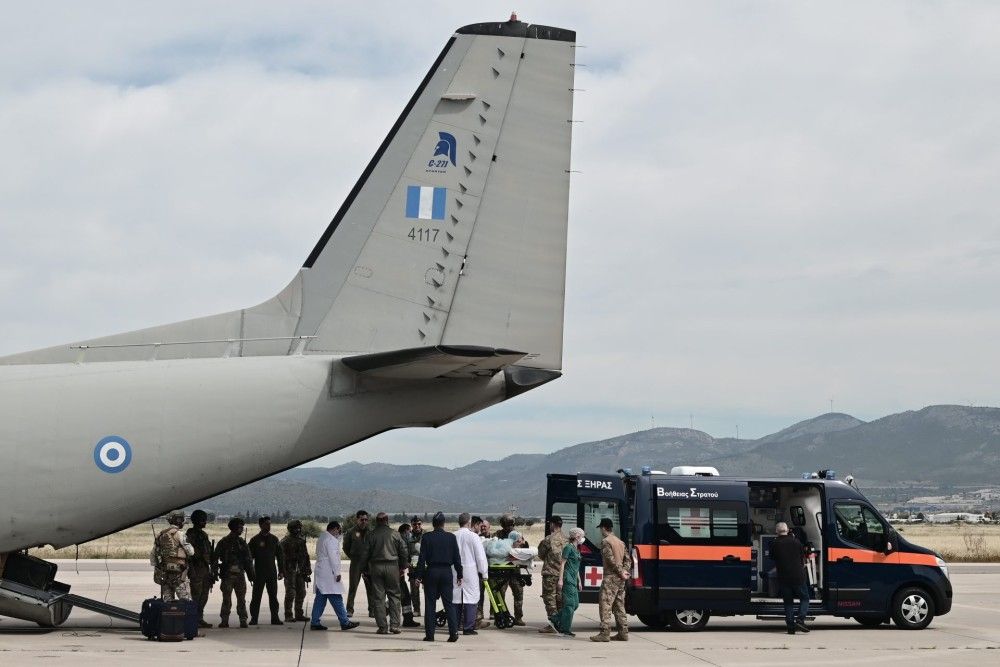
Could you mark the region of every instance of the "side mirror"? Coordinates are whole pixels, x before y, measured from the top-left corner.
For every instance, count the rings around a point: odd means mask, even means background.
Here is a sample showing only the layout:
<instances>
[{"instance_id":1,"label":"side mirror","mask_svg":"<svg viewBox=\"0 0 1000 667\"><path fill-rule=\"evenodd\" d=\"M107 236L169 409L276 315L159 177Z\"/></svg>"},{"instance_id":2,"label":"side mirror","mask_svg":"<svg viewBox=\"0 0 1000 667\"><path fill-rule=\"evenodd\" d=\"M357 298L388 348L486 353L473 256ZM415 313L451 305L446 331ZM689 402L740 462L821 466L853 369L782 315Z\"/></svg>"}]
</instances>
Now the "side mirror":
<instances>
[{"instance_id":1,"label":"side mirror","mask_svg":"<svg viewBox=\"0 0 1000 667\"><path fill-rule=\"evenodd\" d=\"M893 545L891 541L887 540L884 548L884 552L886 555L890 554L893 550Z\"/></svg>"}]
</instances>

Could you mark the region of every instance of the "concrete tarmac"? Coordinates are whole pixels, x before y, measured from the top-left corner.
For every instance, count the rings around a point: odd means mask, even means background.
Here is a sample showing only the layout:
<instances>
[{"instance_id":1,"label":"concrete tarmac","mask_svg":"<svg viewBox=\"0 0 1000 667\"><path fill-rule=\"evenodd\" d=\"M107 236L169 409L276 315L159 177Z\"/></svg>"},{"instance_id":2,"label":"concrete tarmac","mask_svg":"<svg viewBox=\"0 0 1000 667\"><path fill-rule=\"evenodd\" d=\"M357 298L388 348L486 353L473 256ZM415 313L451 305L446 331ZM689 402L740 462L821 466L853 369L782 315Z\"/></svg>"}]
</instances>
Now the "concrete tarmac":
<instances>
[{"instance_id":1,"label":"concrete tarmac","mask_svg":"<svg viewBox=\"0 0 1000 667\"><path fill-rule=\"evenodd\" d=\"M952 565L955 600L953 610L922 631L903 631L891 626L866 630L852 620L819 617L809 635L785 635L783 622L759 621L752 617L713 618L703 632L690 634L647 630L631 616L631 641L598 644L587 640L598 627L597 605L581 605L574 627L577 639L563 639L536 632L544 618L539 582L526 590L526 626L501 631L491 628L449 644L444 631L434 643L422 642L423 629L407 629L400 635L376 636L374 621L366 616L363 593L358 595L360 629L342 633L328 606L324 621L331 629L326 632L309 631L308 624L205 630L198 639L177 644L146 641L134 625L75 608L66 624L49 632L15 619L0 618L0 665L184 665L375 665L474 664L484 666L609 664L614 665L799 665L886 664L985 665L1000 662L1000 564ZM135 610L158 590L152 582L150 565L140 561L97 561L60 561L59 580L72 585L74 593ZM208 607L208 622L217 623L221 597L216 587Z\"/></svg>"}]
</instances>

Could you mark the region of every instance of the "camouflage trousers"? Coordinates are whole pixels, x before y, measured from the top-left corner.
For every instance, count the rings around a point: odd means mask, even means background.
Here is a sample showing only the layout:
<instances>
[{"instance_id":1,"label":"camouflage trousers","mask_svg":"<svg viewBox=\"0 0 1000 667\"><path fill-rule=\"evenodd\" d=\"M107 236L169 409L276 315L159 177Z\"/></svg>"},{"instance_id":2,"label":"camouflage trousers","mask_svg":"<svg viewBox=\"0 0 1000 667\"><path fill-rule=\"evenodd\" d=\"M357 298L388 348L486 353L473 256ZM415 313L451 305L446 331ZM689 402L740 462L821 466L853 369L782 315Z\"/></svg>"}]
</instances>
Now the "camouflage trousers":
<instances>
[{"instance_id":1,"label":"camouflage trousers","mask_svg":"<svg viewBox=\"0 0 1000 667\"><path fill-rule=\"evenodd\" d=\"M167 602L179 600L191 600L192 598L189 582L186 576L180 577L164 577L161 586L161 597L163 601Z\"/></svg>"},{"instance_id":2,"label":"camouflage trousers","mask_svg":"<svg viewBox=\"0 0 1000 667\"><path fill-rule=\"evenodd\" d=\"M223 620L227 621L232 609L232 600L233 594L235 591L237 607L237 613L240 620L246 620L248 617L246 602L247 583L244 573L241 572L237 574L231 573L224 575L220 583L220 586L223 598L220 615Z\"/></svg>"},{"instance_id":3,"label":"camouflage trousers","mask_svg":"<svg viewBox=\"0 0 1000 667\"><path fill-rule=\"evenodd\" d=\"M558 588L559 575L542 575L542 597L547 616L550 617L556 614L562 605L562 597Z\"/></svg>"},{"instance_id":4,"label":"camouflage trousers","mask_svg":"<svg viewBox=\"0 0 1000 667\"><path fill-rule=\"evenodd\" d=\"M199 611L199 619L203 620L205 607L206 607L210 591L214 585L214 578L209 568L198 565L192 565L189 570L190 593L193 600L198 603Z\"/></svg>"},{"instance_id":5,"label":"camouflage trousers","mask_svg":"<svg viewBox=\"0 0 1000 667\"><path fill-rule=\"evenodd\" d=\"M513 600L513 614L515 619L523 619L523 602L524 586L521 580L519 568L489 568L489 581L496 597L504 599L509 586Z\"/></svg>"},{"instance_id":6,"label":"camouflage trousers","mask_svg":"<svg viewBox=\"0 0 1000 667\"><path fill-rule=\"evenodd\" d=\"M304 602L306 594L306 585L305 581L307 574L294 571L286 572L284 579L284 587L285 591L284 600L284 613L286 620L293 620L293 603L294 605L294 617L304 617Z\"/></svg>"},{"instance_id":7,"label":"camouflage trousers","mask_svg":"<svg viewBox=\"0 0 1000 667\"><path fill-rule=\"evenodd\" d=\"M612 628L612 619L617 630L622 633L627 633L627 615L625 609L625 582L618 577L611 577L607 576L603 578L599 594L600 631L604 634L609 634Z\"/></svg>"}]
</instances>

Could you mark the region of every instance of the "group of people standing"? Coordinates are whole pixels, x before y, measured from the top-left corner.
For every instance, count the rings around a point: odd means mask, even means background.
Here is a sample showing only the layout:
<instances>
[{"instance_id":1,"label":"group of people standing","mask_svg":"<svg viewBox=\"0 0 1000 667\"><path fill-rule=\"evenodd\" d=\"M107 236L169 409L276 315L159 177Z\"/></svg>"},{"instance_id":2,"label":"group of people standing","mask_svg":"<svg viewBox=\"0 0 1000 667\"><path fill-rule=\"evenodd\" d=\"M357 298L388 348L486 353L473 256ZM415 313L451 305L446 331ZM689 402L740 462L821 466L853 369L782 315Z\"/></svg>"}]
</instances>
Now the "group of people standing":
<instances>
[{"instance_id":1,"label":"group of people standing","mask_svg":"<svg viewBox=\"0 0 1000 667\"><path fill-rule=\"evenodd\" d=\"M535 552L542 561L542 595L548 622L538 632L571 638L573 618L579 604L580 578L580 546L585 540L584 530L574 527L564 534L560 516L551 517L537 552L530 550L509 516L501 518L501 529L491 535L489 522L464 512L458 518L459 528L454 534L444 530L445 516L439 512L432 517L433 531L424 533L418 516L392 530L387 513L378 512L372 529L367 512L360 510L346 534L338 521L331 521L319 535L315 563L311 564L300 520L289 521L287 535L280 540L272 534L269 517L259 518L259 532L246 542L242 518L229 520L229 533L215 545L206 534L207 513L197 509L191 516L193 527L183 533L184 512L171 512L167 518L170 525L158 534L151 559L163 599L193 599L198 603L201 627L213 627L203 619L209 593L218 580L223 594L219 628L228 628L234 595L241 629L257 624L264 591L268 596L272 625L283 625L277 594L278 579L285 582L284 621L309 621L312 630L326 630L321 617L329 602L343 631L360 626L352 618L359 585L364 580L370 617L375 619L378 634L400 634L402 627L420 627L421 595L426 616L424 641L435 641L437 603L440 599L447 619L448 641L457 642L460 630L468 636L489 625L483 614L485 581L501 600L510 587L514 604L513 625L523 625L523 587L531 583L529 563ZM628 631L623 596L631 565L625 546L614 534L610 518L599 523L604 572L599 601L601 630L591 641L627 641ZM309 618L303 612L306 584L313 582L314 600ZM341 551L351 560L346 583L342 571ZM246 606L247 579L252 583L251 604Z\"/></svg>"},{"instance_id":2,"label":"group of people standing","mask_svg":"<svg viewBox=\"0 0 1000 667\"><path fill-rule=\"evenodd\" d=\"M312 570L301 521L293 520L288 523L288 534L280 540L271 533L270 517L261 517L258 522L259 532L247 541L243 537L245 522L237 517L228 522L229 533L215 545L204 530L207 523L207 513L196 509L191 515L192 527L182 533L185 515L181 510L167 514L168 527L157 535L151 559L154 569L154 581L161 585L161 596L164 600L191 599L198 604L200 628L213 627L204 618L204 610L215 583L219 582L223 597L219 627L228 628L234 597L240 628L257 625L263 594L267 591L271 625L307 620L303 608L307 583L311 582ZM285 585L284 608L284 623L280 615L277 582L283 579ZM246 597L248 579L252 586L251 600L248 611Z\"/></svg>"},{"instance_id":3,"label":"group of people standing","mask_svg":"<svg viewBox=\"0 0 1000 667\"><path fill-rule=\"evenodd\" d=\"M562 531L562 518L553 515L548 522L548 536L539 544L538 555L542 562L542 596L549 624L538 632L573 638L572 627L573 619L579 604L579 593L581 588L580 565L580 547L585 539L585 532L579 527L570 528L568 539ZM623 542L614 533L612 519L604 517L598 524L601 535L600 548L603 564L603 576L599 596L600 632L589 639L596 642L628 641L627 615L624 607L625 584L630 575L631 559ZM617 634L611 635L612 622Z\"/></svg>"}]
</instances>

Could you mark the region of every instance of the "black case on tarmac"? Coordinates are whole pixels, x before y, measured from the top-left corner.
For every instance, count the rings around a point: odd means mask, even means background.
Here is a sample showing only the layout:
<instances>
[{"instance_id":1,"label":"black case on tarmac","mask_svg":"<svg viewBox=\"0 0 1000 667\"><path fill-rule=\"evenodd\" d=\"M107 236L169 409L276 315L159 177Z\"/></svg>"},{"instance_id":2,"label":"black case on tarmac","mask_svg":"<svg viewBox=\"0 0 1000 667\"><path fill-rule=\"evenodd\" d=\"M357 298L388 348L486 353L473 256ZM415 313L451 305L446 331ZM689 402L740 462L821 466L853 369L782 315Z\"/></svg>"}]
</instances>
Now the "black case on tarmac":
<instances>
[{"instance_id":1,"label":"black case on tarmac","mask_svg":"<svg viewBox=\"0 0 1000 667\"><path fill-rule=\"evenodd\" d=\"M140 617L140 631L148 639L167 642L189 640L197 637L199 616L197 604L189 600L182 600L165 602L160 598L155 597L143 601Z\"/></svg>"}]
</instances>

